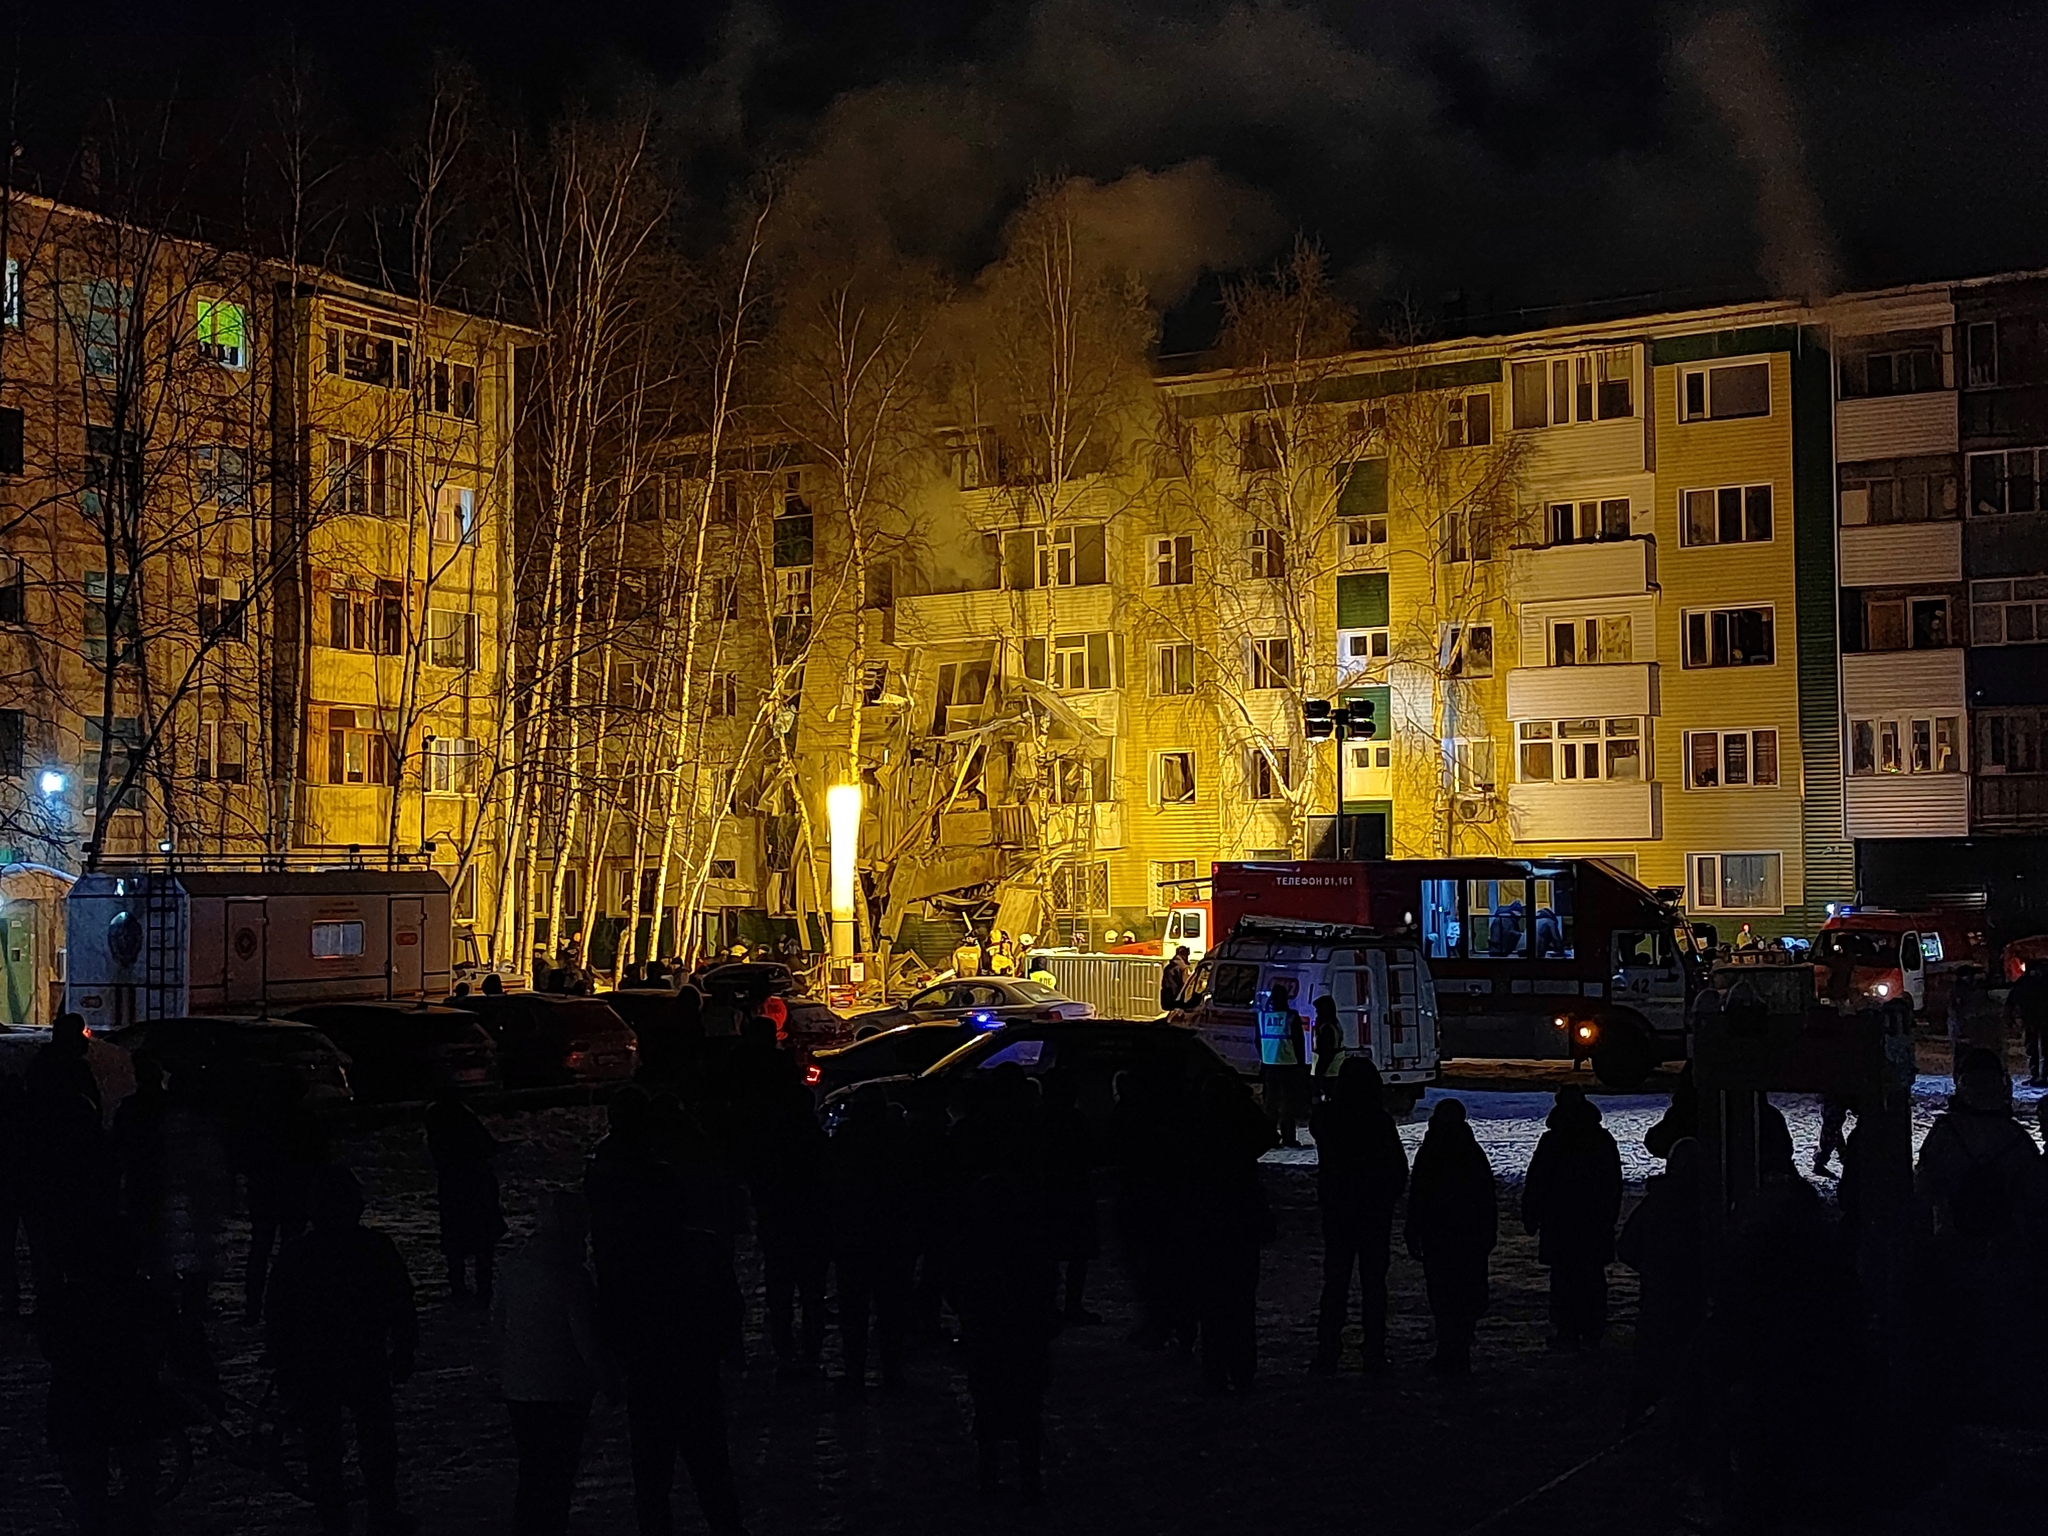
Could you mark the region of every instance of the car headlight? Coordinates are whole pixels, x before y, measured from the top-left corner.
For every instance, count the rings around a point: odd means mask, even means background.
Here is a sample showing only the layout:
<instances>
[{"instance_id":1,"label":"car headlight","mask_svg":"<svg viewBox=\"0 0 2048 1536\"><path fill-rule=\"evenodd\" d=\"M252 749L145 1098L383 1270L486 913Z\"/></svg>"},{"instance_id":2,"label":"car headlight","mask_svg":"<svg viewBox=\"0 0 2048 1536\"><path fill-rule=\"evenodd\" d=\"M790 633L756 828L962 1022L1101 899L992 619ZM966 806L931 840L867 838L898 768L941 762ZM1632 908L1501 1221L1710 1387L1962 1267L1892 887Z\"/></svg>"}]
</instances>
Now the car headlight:
<instances>
[{"instance_id":1,"label":"car headlight","mask_svg":"<svg viewBox=\"0 0 2048 1536\"><path fill-rule=\"evenodd\" d=\"M1875 983L1873 990L1875 995L1879 997L1883 997L1887 996L1889 991L1888 984L1883 982Z\"/></svg>"}]
</instances>

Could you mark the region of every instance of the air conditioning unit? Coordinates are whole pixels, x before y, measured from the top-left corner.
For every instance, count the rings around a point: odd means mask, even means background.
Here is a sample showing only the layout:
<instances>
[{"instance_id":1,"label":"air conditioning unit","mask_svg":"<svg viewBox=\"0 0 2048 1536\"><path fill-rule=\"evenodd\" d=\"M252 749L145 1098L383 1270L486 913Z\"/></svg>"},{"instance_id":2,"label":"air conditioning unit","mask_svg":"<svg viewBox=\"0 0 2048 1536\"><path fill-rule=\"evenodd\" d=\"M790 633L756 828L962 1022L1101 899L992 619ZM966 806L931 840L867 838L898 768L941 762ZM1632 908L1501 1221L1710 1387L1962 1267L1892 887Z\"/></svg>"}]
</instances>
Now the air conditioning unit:
<instances>
[{"instance_id":1,"label":"air conditioning unit","mask_svg":"<svg viewBox=\"0 0 2048 1536\"><path fill-rule=\"evenodd\" d=\"M1455 814L1461 821L1474 822L1486 819L1491 810L1492 802L1490 794L1481 793L1477 794L1460 794L1455 797Z\"/></svg>"}]
</instances>

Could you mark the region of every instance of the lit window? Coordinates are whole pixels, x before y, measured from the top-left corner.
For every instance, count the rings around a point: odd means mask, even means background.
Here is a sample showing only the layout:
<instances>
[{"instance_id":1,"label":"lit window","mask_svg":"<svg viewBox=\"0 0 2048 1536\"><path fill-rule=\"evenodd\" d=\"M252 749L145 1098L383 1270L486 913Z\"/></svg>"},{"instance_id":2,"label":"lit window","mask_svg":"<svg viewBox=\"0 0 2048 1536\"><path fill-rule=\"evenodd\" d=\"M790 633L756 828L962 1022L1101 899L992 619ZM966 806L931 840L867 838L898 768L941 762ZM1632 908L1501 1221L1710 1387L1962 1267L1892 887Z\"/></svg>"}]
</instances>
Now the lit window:
<instances>
[{"instance_id":1,"label":"lit window","mask_svg":"<svg viewBox=\"0 0 2048 1536\"><path fill-rule=\"evenodd\" d=\"M196 334L201 357L231 369L242 369L247 363L245 311L242 306L224 299L201 297L196 300Z\"/></svg>"}]
</instances>

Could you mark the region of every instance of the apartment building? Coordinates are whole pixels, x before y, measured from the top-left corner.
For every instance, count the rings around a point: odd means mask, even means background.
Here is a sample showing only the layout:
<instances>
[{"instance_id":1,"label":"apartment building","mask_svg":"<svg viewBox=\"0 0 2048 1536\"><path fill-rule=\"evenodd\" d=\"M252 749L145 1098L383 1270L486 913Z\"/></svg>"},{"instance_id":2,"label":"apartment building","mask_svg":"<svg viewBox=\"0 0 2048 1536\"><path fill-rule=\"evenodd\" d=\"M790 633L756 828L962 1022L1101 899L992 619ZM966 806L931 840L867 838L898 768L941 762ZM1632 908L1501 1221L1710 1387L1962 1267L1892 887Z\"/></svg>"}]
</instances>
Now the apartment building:
<instances>
[{"instance_id":1,"label":"apartment building","mask_svg":"<svg viewBox=\"0 0 2048 1536\"><path fill-rule=\"evenodd\" d=\"M501 876L498 777L509 641L511 334L499 325L393 294L16 194L8 210L4 332L0 332L0 654L0 816L11 861L74 870L96 857L392 857L431 861L451 879L461 920L489 933ZM56 912L31 909L9 916L8 964L47 974L57 963Z\"/></svg>"}]
</instances>

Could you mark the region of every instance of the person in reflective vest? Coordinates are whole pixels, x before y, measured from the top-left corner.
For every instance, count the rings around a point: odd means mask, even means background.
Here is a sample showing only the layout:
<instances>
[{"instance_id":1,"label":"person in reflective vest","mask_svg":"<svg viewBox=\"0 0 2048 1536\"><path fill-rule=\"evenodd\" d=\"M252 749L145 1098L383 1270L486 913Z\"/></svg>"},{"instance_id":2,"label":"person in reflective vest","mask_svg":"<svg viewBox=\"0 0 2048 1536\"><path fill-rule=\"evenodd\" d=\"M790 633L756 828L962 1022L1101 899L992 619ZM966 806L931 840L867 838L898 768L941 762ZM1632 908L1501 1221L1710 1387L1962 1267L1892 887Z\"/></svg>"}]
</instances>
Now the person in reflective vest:
<instances>
[{"instance_id":1,"label":"person in reflective vest","mask_svg":"<svg viewBox=\"0 0 2048 1536\"><path fill-rule=\"evenodd\" d=\"M1257 1030L1261 1064L1262 1090L1266 1112L1283 1146L1299 1146L1295 1128L1297 1120L1306 1113L1309 1083L1304 1022L1292 1006L1293 984L1285 978L1278 978L1268 988L1265 1004L1257 1013Z\"/></svg>"}]
</instances>

